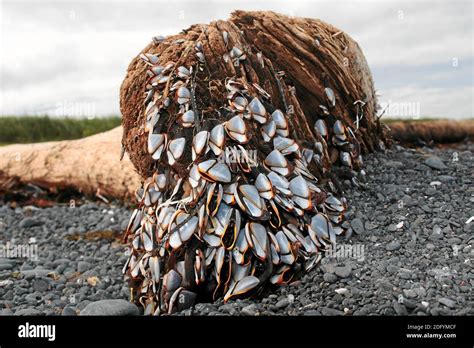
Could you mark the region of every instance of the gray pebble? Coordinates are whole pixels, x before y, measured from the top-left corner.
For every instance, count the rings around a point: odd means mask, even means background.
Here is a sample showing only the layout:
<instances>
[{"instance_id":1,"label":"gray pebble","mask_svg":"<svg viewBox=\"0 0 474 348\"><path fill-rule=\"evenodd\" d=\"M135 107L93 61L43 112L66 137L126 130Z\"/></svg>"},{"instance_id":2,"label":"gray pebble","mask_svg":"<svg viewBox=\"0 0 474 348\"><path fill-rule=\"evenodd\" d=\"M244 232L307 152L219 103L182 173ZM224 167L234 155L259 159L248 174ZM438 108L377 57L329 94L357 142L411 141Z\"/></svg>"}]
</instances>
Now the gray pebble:
<instances>
[{"instance_id":1,"label":"gray pebble","mask_svg":"<svg viewBox=\"0 0 474 348\"><path fill-rule=\"evenodd\" d=\"M359 218L354 218L350 223L351 226L353 230L356 234L362 234L365 232L364 225L361 219Z\"/></svg>"},{"instance_id":2,"label":"gray pebble","mask_svg":"<svg viewBox=\"0 0 474 348\"><path fill-rule=\"evenodd\" d=\"M61 315L64 316L76 316L77 314L75 310L70 306L66 306L62 311Z\"/></svg>"},{"instance_id":3,"label":"gray pebble","mask_svg":"<svg viewBox=\"0 0 474 348\"><path fill-rule=\"evenodd\" d=\"M400 249L401 245L399 241L398 240L394 240L387 244L385 248L386 248L387 251L395 251L399 249Z\"/></svg>"},{"instance_id":4,"label":"gray pebble","mask_svg":"<svg viewBox=\"0 0 474 348\"><path fill-rule=\"evenodd\" d=\"M46 281L42 279L36 279L33 284L33 288L35 291L42 292L46 291L49 287L49 283Z\"/></svg>"},{"instance_id":5,"label":"gray pebble","mask_svg":"<svg viewBox=\"0 0 474 348\"><path fill-rule=\"evenodd\" d=\"M443 298L445 297L438 299L438 302L450 308L454 308L456 306L456 302L448 298Z\"/></svg>"},{"instance_id":6,"label":"gray pebble","mask_svg":"<svg viewBox=\"0 0 474 348\"><path fill-rule=\"evenodd\" d=\"M78 272L83 273L88 270L90 269L91 265L89 262L83 261L79 261L77 265L77 268Z\"/></svg>"},{"instance_id":7,"label":"gray pebble","mask_svg":"<svg viewBox=\"0 0 474 348\"><path fill-rule=\"evenodd\" d=\"M331 273L325 273L323 276L324 281L329 282L327 283L332 283L336 282L338 278L337 277L337 276Z\"/></svg>"},{"instance_id":8,"label":"gray pebble","mask_svg":"<svg viewBox=\"0 0 474 348\"><path fill-rule=\"evenodd\" d=\"M42 223L42 222L34 218L33 218L28 217L21 220L19 226L21 228L29 228L35 226L41 225Z\"/></svg>"},{"instance_id":9,"label":"gray pebble","mask_svg":"<svg viewBox=\"0 0 474 348\"><path fill-rule=\"evenodd\" d=\"M441 182L448 183L453 182L457 179L456 178L452 176L446 175L440 175L436 178Z\"/></svg>"},{"instance_id":10,"label":"gray pebble","mask_svg":"<svg viewBox=\"0 0 474 348\"><path fill-rule=\"evenodd\" d=\"M255 304L251 304L251 305L246 306L242 308L241 313L242 314L248 316L254 316L258 315L258 310L256 305Z\"/></svg>"},{"instance_id":11,"label":"gray pebble","mask_svg":"<svg viewBox=\"0 0 474 348\"><path fill-rule=\"evenodd\" d=\"M227 313L231 315L235 315L237 312L237 310L235 304L231 303L226 304L222 305L219 307L219 311L222 312Z\"/></svg>"},{"instance_id":12,"label":"gray pebble","mask_svg":"<svg viewBox=\"0 0 474 348\"><path fill-rule=\"evenodd\" d=\"M403 292L405 297L409 298L413 298L417 297L417 293L413 290L411 289L404 289Z\"/></svg>"},{"instance_id":13,"label":"gray pebble","mask_svg":"<svg viewBox=\"0 0 474 348\"><path fill-rule=\"evenodd\" d=\"M14 296L14 294L12 290L8 290L2 297L3 300L9 300L7 301L13 300Z\"/></svg>"},{"instance_id":14,"label":"gray pebble","mask_svg":"<svg viewBox=\"0 0 474 348\"><path fill-rule=\"evenodd\" d=\"M281 309L287 307L290 303L288 298L284 298L282 299L276 303L275 307L278 309Z\"/></svg>"},{"instance_id":15,"label":"gray pebble","mask_svg":"<svg viewBox=\"0 0 474 348\"><path fill-rule=\"evenodd\" d=\"M444 163L439 157L435 156L430 156L432 157L427 158L424 163L430 167L437 170L443 170L447 168L447 167Z\"/></svg>"},{"instance_id":16,"label":"gray pebble","mask_svg":"<svg viewBox=\"0 0 474 348\"><path fill-rule=\"evenodd\" d=\"M403 301L403 306L404 304L407 308L411 309L415 309L417 306L416 302L413 300L412 299L404 298Z\"/></svg>"},{"instance_id":17,"label":"gray pebble","mask_svg":"<svg viewBox=\"0 0 474 348\"><path fill-rule=\"evenodd\" d=\"M92 302L85 307L80 313L81 316L93 315L106 316L110 315L127 316L131 316L138 315L139 311L137 306L127 301L118 299L108 299L95 302Z\"/></svg>"},{"instance_id":18,"label":"gray pebble","mask_svg":"<svg viewBox=\"0 0 474 348\"><path fill-rule=\"evenodd\" d=\"M31 279L35 277L35 276L38 277L46 276L51 273L54 273L54 271L49 269L40 269L36 268L38 269L29 270L25 270L21 271L21 274L27 279Z\"/></svg>"},{"instance_id":19,"label":"gray pebble","mask_svg":"<svg viewBox=\"0 0 474 348\"><path fill-rule=\"evenodd\" d=\"M400 267L395 265L389 264L386 268L387 272L391 273L395 273L399 271Z\"/></svg>"},{"instance_id":20,"label":"gray pebble","mask_svg":"<svg viewBox=\"0 0 474 348\"><path fill-rule=\"evenodd\" d=\"M351 274L351 267L347 265L346 266L340 267L336 267L335 269L335 273L338 277L342 278L346 278L350 276Z\"/></svg>"},{"instance_id":21,"label":"gray pebble","mask_svg":"<svg viewBox=\"0 0 474 348\"><path fill-rule=\"evenodd\" d=\"M404 305L397 302L396 301L393 305L393 307L397 315L399 315L403 316L408 314L406 307Z\"/></svg>"},{"instance_id":22,"label":"gray pebble","mask_svg":"<svg viewBox=\"0 0 474 348\"><path fill-rule=\"evenodd\" d=\"M0 271L9 270L13 269L14 267L14 265L10 263L0 263Z\"/></svg>"}]
</instances>

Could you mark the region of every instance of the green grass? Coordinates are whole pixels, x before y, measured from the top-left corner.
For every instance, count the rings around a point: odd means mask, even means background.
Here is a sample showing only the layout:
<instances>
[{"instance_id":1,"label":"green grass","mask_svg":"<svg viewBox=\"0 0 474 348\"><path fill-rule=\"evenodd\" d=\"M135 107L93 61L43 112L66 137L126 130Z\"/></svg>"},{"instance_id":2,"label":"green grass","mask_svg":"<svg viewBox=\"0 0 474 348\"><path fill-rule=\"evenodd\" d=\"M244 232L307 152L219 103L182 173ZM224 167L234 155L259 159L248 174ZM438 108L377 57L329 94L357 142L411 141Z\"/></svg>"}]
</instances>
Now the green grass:
<instances>
[{"instance_id":1,"label":"green grass","mask_svg":"<svg viewBox=\"0 0 474 348\"><path fill-rule=\"evenodd\" d=\"M62 118L51 118L47 116L24 116L20 117L14 116L7 116L5 117L0 117L0 146L3 145L18 143L28 143L52 141L76 139L85 137L112 129L120 125L122 119L116 116L104 118L84 119Z\"/></svg>"}]
</instances>

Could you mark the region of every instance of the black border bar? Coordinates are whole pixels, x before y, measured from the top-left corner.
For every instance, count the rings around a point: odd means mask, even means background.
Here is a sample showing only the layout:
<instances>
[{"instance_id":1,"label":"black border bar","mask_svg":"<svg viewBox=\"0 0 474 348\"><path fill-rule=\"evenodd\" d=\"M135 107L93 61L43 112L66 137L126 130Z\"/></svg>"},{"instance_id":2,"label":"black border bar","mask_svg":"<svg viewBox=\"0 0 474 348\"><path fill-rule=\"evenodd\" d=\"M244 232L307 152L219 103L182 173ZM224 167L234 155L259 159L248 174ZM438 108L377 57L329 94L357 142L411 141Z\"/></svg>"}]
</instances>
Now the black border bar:
<instances>
[{"instance_id":1,"label":"black border bar","mask_svg":"<svg viewBox=\"0 0 474 348\"><path fill-rule=\"evenodd\" d=\"M138 345L157 344L171 346L187 345L195 347L201 345L207 346L237 344L241 346L273 344L291 346L300 345L310 346L327 344L346 345L380 345L385 344L427 346L433 347L441 345L474 347L474 317L305 317L301 316L289 317L253 317L193 316L189 317L177 316L145 317L0 317L0 344L2 348L13 346L90 345L111 345L124 344L133 347ZM37 325L55 325L55 342L50 342L45 338L18 338L19 326L27 323ZM407 338L407 334L455 334L456 338Z\"/></svg>"}]
</instances>

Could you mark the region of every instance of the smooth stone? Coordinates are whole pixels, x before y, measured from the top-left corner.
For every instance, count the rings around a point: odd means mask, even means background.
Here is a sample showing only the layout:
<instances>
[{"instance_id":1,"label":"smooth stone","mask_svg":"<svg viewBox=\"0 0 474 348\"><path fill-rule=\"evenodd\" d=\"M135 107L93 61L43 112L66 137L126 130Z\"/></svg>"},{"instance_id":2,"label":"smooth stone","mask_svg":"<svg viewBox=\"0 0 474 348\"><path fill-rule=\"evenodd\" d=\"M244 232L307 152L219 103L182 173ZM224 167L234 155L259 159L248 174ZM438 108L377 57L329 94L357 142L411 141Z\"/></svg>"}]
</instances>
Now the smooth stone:
<instances>
[{"instance_id":1,"label":"smooth stone","mask_svg":"<svg viewBox=\"0 0 474 348\"><path fill-rule=\"evenodd\" d=\"M446 183L449 183L455 181L456 178L452 176L446 175L441 175L437 177L439 181Z\"/></svg>"},{"instance_id":2,"label":"smooth stone","mask_svg":"<svg viewBox=\"0 0 474 348\"><path fill-rule=\"evenodd\" d=\"M442 170L447 168L447 167L444 163L439 157L435 156L430 156L432 157L427 158L424 163L430 167L437 170Z\"/></svg>"},{"instance_id":3,"label":"smooth stone","mask_svg":"<svg viewBox=\"0 0 474 348\"><path fill-rule=\"evenodd\" d=\"M24 218L19 224L19 227L22 228L29 228L35 226L41 225L42 223L42 222L38 220L33 218L27 217L28 218Z\"/></svg>"},{"instance_id":4,"label":"smooth stone","mask_svg":"<svg viewBox=\"0 0 474 348\"><path fill-rule=\"evenodd\" d=\"M42 292L46 291L49 287L49 283L42 279L38 279L34 282L33 287L33 289L36 291Z\"/></svg>"},{"instance_id":5,"label":"smooth stone","mask_svg":"<svg viewBox=\"0 0 474 348\"><path fill-rule=\"evenodd\" d=\"M359 218L355 218L349 223L356 234L363 234L365 231L364 225L361 219Z\"/></svg>"},{"instance_id":6,"label":"smooth stone","mask_svg":"<svg viewBox=\"0 0 474 348\"><path fill-rule=\"evenodd\" d=\"M387 279L383 278L382 279L378 279L376 282L377 286L382 289L386 291L392 291L393 289L393 284L388 281Z\"/></svg>"},{"instance_id":7,"label":"smooth stone","mask_svg":"<svg viewBox=\"0 0 474 348\"><path fill-rule=\"evenodd\" d=\"M438 302L450 308L454 308L456 306L456 302L451 299L442 297L444 298L442 298L438 299Z\"/></svg>"},{"instance_id":8,"label":"smooth stone","mask_svg":"<svg viewBox=\"0 0 474 348\"><path fill-rule=\"evenodd\" d=\"M3 300L7 300L10 301L14 299L14 294L12 290L8 290L2 297Z\"/></svg>"},{"instance_id":9,"label":"smooth stone","mask_svg":"<svg viewBox=\"0 0 474 348\"><path fill-rule=\"evenodd\" d=\"M139 310L137 306L127 301L119 299L106 299L108 300L103 300L89 303L80 313L81 316L93 315L104 316L112 315L113 316L133 316L139 314Z\"/></svg>"},{"instance_id":10,"label":"smooth stone","mask_svg":"<svg viewBox=\"0 0 474 348\"><path fill-rule=\"evenodd\" d=\"M50 273L52 273L55 271L48 269L40 269L36 268L38 269L29 270L25 270L21 271L21 272L25 278L29 278L46 276Z\"/></svg>"},{"instance_id":11,"label":"smooth stone","mask_svg":"<svg viewBox=\"0 0 474 348\"><path fill-rule=\"evenodd\" d=\"M405 297L410 298L414 298L418 295L417 294L414 290L410 289L404 289L403 292Z\"/></svg>"},{"instance_id":12,"label":"smooth stone","mask_svg":"<svg viewBox=\"0 0 474 348\"><path fill-rule=\"evenodd\" d=\"M251 304L251 305L246 306L242 308L241 313L242 314L248 316L254 316L258 314L258 310L256 305L255 304Z\"/></svg>"},{"instance_id":13,"label":"smooth stone","mask_svg":"<svg viewBox=\"0 0 474 348\"><path fill-rule=\"evenodd\" d=\"M406 298L404 298L403 301L403 306L404 304L407 308L411 309L415 309L417 306L416 302L410 299Z\"/></svg>"},{"instance_id":14,"label":"smooth stone","mask_svg":"<svg viewBox=\"0 0 474 348\"><path fill-rule=\"evenodd\" d=\"M399 249L400 249L401 245L399 241L395 240L393 241L392 241L386 245L386 250L389 251L395 251Z\"/></svg>"},{"instance_id":15,"label":"smooth stone","mask_svg":"<svg viewBox=\"0 0 474 348\"><path fill-rule=\"evenodd\" d=\"M336 267L335 269L335 273L338 277L342 278L346 278L350 276L351 272L351 267L349 266L343 266L341 267Z\"/></svg>"},{"instance_id":16,"label":"smooth stone","mask_svg":"<svg viewBox=\"0 0 474 348\"><path fill-rule=\"evenodd\" d=\"M338 278L337 277L337 276L331 273L325 273L323 276L324 281L329 282L327 283L332 283L336 282Z\"/></svg>"},{"instance_id":17,"label":"smooth stone","mask_svg":"<svg viewBox=\"0 0 474 348\"><path fill-rule=\"evenodd\" d=\"M14 265L10 263L1 263L0 266L0 271L8 270L12 270L10 269L14 268Z\"/></svg>"},{"instance_id":18,"label":"smooth stone","mask_svg":"<svg viewBox=\"0 0 474 348\"><path fill-rule=\"evenodd\" d=\"M83 273L88 270L90 269L91 265L89 262L83 261L79 261L77 265L77 268L78 272Z\"/></svg>"},{"instance_id":19,"label":"smooth stone","mask_svg":"<svg viewBox=\"0 0 474 348\"><path fill-rule=\"evenodd\" d=\"M410 280L411 278L411 273L409 272L400 272L399 275L399 277L406 280Z\"/></svg>"},{"instance_id":20,"label":"smooth stone","mask_svg":"<svg viewBox=\"0 0 474 348\"><path fill-rule=\"evenodd\" d=\"M276 303L275 307L278 309L282 309L286 307L290 304L290 302L288 298L285 298L281 300Z\"/></svg>"},{"instance_id":21,"label":"smooth stone","mask_svg":"<svg viewBox=\"0 0 474 348\"><path fill-rule=\"evenodd\" d=\"M387 272L392 273L398 272L400 268L400 267L395 265L389 264L386 268Z\"/></svg>"},{"instance_id":22,"label":"smooth stone","mask_svg":"<svg viewBox=\"0 0 474 348\"><path fill-rule=\"evenodd\" d=\"M61 315L64 316L77 316L77 314L75 310L71 307L70 306L66 306L62 311Z\"/></svg>"},{"instance_id":23,"label":"smooth stone","mask_svg":"<svg viewBox=\"0 0 474 348\"><path fill-rule=\"evenodd\" d=\"M397 302L396 301L393 305L393 307L397 315L406 315L408 314L407 310L405 306Z\"/></svg>"},{"instance_id":24,"label":"smooth stone","mask_svg":"<svg viewBox=\"0 0 474 348\"><path fill-rule=\"evenodd\" d=\"M393 168L397 169L403 167L404 165L403 163L398 161L394 161L390 160L391 161L386 161L384 164L386 167Z\"/></svg>"},{"instance_id":25,"label":"smooth stone","mask_svg":"<svg viewBox=\"0 0 474 348\"><path fill-rule=\"evenodd\" d=\"M378 227L379 226L369 221L366 221L365 224L365 229L368 230L372 230Z\"/></svg>"}]
</instances>

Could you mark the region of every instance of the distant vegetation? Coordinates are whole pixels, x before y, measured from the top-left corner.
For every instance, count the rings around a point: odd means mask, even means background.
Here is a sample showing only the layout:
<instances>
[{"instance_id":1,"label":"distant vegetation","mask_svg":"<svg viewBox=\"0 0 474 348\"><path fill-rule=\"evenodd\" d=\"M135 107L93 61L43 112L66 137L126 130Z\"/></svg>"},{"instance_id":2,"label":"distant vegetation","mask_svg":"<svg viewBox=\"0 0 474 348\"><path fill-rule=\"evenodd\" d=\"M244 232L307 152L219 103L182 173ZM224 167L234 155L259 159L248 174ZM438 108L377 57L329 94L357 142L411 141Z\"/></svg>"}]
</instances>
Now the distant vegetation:
<instances>
[{"instance_id":1,"label":"distant vegetation","mask_svg":"<svg viewBox=\"0 0 474 348\"><path fill-rule=\"evenodd\" d=\"M0 117L0 145L19 143L29 143L51 141L75 139L85 137L112 129L120 125L122 119L116 116L112 117L87 119L65 118L51 118L47 116L35 117L37 116L24 116L22 117L8 116L6 117Z\"/></svg>"},{"instance_id":2,"label":"distant vegetation","mask_svg":"<svg viewBox=\"0 0 474 348\"><path fill-rule=\"evenodd\" d=\"M405 123L411 122L409 123L417 122L436 121L441 120L437 118L431 118L427 117L423 118L424 117L416 118L396 118L382 117L381 120L382 123L388 124L396 122L407 122Z\"/></svg>"}]
</instances>

